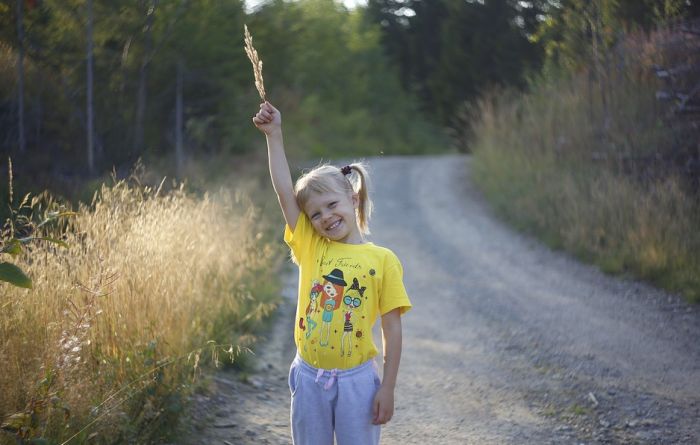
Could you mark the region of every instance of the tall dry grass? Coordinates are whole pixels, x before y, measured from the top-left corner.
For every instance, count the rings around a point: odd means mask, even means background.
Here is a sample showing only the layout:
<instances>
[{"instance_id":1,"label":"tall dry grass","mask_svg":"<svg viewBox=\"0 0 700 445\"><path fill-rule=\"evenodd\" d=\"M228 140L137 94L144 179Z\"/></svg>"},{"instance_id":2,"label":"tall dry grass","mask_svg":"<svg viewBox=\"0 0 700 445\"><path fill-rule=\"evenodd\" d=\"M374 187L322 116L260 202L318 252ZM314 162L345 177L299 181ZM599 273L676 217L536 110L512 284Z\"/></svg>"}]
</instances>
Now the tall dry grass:
<instances>
[{"instance_id":1,"label":"tall dry grass","mask_svg":"<svg viewBox=\"0 0 700 445\"><path fill-rule=\"evenodd\" d=\"M609 272L630 274L684 294L691 302L700 300L700 200L689 179L678 166L669 165L662 160L678 146L679 131L665 120L666 112L653 96L658 87L650 67L654 45L644 44L646 51L635 52L637 58L622 60L606 79L596 78L588 73L537 80L527 94L519 95L505 93L492 96L481 104L479 121L474 128L474 174L477 181L499 212L521 229L536 234L553 246L568 250Z\"/></svg>"},{"instance_id":2,"label":"tall dry grass","mask_svg":"<svg viewBox=\"0 0 700 445\"><path fill-rule=\"evenodd\" d=\"M144 442L181 411L183 389L193 380L197 363L213 356L216 360L249 345L256 328L275 305L275 251L263 233L268 229L257 211L245 196L224 190L197 198L180 188L167 193L121 180L110 186L103 186L91 206L80 206L79 215L62 228L69 249L38 244L16 262L34 281L33 291L4 285L0 287L0 416L7 430L0 434L0 443L15 443L11 430L26 437L45 437L58 444L77 433L76 444L90 437L91 443Z\"/></svg>"}]
</instances>

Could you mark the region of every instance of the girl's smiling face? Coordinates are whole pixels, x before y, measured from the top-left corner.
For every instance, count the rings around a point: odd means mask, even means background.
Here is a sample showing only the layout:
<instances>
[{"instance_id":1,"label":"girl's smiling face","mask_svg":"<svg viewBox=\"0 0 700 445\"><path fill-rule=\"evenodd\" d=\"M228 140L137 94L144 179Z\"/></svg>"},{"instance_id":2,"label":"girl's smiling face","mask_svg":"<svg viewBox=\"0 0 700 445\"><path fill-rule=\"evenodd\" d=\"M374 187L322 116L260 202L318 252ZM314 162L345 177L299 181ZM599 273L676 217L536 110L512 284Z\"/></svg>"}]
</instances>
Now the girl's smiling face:
<instances>
[{"instance_id":1,"label":"girl's smiling face","mask_svg":"<svg viewBox=\"0 0 700 445\"><path fill-rule=\"evenodd\" d=\"M357 225L356 214L356 209L359 203L358 195L342 192L331 192L312 193L305 205L304 210L316 232L322 236L334 241L353 244L358 244L364 241Z\"/></svg>"}]
</instances>

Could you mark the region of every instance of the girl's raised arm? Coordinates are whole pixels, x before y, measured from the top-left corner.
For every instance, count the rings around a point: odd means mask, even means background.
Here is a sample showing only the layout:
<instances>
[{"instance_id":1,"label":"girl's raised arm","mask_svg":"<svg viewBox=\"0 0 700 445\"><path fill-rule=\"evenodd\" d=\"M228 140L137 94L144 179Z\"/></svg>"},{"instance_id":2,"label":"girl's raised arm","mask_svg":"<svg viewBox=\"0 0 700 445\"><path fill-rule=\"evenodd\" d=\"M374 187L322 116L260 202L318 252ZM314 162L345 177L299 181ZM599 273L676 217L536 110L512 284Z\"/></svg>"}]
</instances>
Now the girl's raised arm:
<instances>
[{"instance_id":1,"label":"girl's raised arm","mask_svg":"<svg viewBox=\"0 0 700 445\"><path fill-rule=\"evenodd\" d=\"M253 123L266 135L268 151L269 170L273 186L276 193L287 225L294 231L297 220L301 211L297 203L288 163L284 149L281 124L281 113L267 101L260 105L260 110L253 118Z\"/></svg>"}]
</instances>

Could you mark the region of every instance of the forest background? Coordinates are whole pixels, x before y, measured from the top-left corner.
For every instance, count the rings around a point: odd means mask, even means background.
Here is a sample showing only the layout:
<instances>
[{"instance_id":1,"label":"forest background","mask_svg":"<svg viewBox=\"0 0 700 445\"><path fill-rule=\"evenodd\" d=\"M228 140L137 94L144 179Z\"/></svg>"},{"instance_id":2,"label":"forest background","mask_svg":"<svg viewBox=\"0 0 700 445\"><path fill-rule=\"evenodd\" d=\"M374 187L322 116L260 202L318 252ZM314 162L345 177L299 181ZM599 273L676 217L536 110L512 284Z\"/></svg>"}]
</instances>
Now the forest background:
<instances>
[{"instance_id":1,"label":"forest background","mask_svg":"<svg viewBox=\"0 0 700 445\"><path fill-rule=\"evenodd\" d=\"M558 71L579 72L592 63L594 45L600 55L620 42L625 31L648 30L676 18L697 16L698 3L684 0L537 1L456 1L370 0L366 6L349 10L334 1L260 2L251 11L242 1L184 0L99 1L3 0L0 4L0 95L3 99L0 108L0 151L16 157L16 187L37 192L47 188L75 196L85 183L115 169L122 178L140 157L149 165L184 178L186 161L258 152L259 140L247 120L258 105L240 31L247 22L263 60L269 97L285 110L288 144L293 155L328 156L422 153L446 149L445 128L454 146L466 149L463 132L471 125L468 111L486 92L505 87L524 88L544 70L551 78ZM230 163L211 163L228 170Z\"/></svg>"},{"instance_id":2,"label":"forest background","mask_svg":"<svg viewBox=\"0 0 700 445\"><path fill-rule=\"evenodd\" d=\"M0 181L0 212L4 221L2 255L27 274L32 290L3 285L0 303L0 416L3 440L115 442L167 436L202 362L232 355L245 367L245 357L236 354L255 340L256 330L275 306L276 284L267 279L278 268L277 224L265 211L270 198L261 136L249 121L260 103L243 47L243 24L247 24L262 59L268 98L284 112L286 146L292 159L439 153L447 151L473 152L475 177L497 211L517 226L612 272L633 274L698 300L700 296L699 171L697 106L698 57L697 24L700 2L693 0L371 0L350 9L332 0L270 1L249 5L237 0L0 0L0 164L6 180Z\"/></svg>"}]
</instances>

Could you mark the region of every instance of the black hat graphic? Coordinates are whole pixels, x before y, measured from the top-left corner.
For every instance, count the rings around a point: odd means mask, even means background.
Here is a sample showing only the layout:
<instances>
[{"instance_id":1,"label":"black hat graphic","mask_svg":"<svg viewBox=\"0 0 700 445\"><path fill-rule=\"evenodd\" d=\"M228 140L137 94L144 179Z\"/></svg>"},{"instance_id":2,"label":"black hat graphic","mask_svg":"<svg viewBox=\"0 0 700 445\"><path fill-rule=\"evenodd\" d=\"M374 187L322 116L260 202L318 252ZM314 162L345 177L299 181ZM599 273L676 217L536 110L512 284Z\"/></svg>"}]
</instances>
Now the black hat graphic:
<instances>
[{"instance_id":1,"label":"black hat graphic","mask_svg":"<svg viewBox=\"0 0 700 445\"><path fill-rule=\"evenodd\" d=\"M333 269L329 275L324 275L323 278L330 282L334 284L345 286L347 286L347 284L344 280L343 272L340 270L336 268L337 269Z\"/></svg>"}]
</instances>

